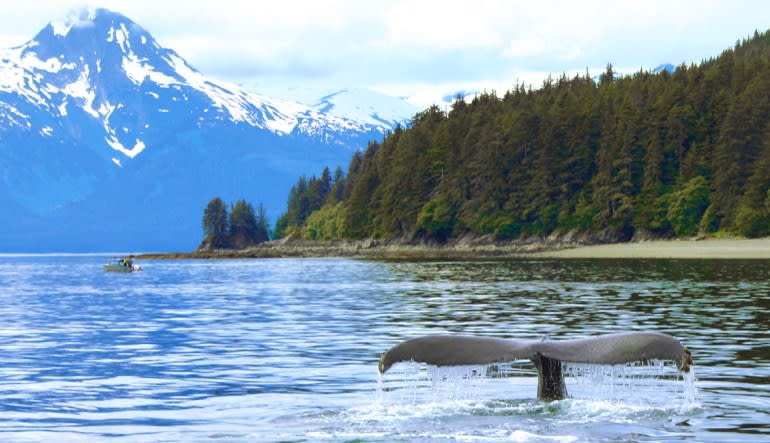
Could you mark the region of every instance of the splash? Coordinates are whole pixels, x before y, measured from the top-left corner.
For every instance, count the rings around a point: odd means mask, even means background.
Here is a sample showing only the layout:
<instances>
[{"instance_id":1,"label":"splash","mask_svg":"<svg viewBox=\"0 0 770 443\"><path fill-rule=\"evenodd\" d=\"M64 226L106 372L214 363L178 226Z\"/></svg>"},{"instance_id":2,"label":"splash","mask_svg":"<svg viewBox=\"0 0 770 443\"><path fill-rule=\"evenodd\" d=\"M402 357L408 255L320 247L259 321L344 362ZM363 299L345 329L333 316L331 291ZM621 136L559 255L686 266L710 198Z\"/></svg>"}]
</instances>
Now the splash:
<instances>
[{"instance_id":1,"label":"splash","mask_svg":"<svg viewBox=\"0 0 770 443\"><path fill-rule=\"evenodd\" d=\"M528 362L515 362L502 364L443 367L414 363L401 363L392 378L377 374L377 404L392 402L412 405L430 403L464 402L525 401L529 404L536 405L533 397L537 384L537 373ZM668 410L672 408L689 409L696 405L697 392L694 369L682 374L673 363L654 360L650 362L638 362L619 365L608 365L564 363L563 370L569 400L581 400L610 405L625 405Z\"/></svg>"},{"instance_id":2,"label":"splash","mask_svg":"<svg viewBox=\"0 0 770 443\"><path fill-rule=\"evenodd\" d=\"M687 398L694 399L694 374L690 372L682 377L675 365L662 363L615 365L564 364L563 369L570 399L549 402L538 401L533 394L537 388L537 372L529 361L517 361L505 364L439 367L411 362L397 364L386 374L376 373L376 395L363 404L319 417L320 426L310 435L314 438L367 437L375 440L408 439L431 441L479 441L566 442L582 441L597 429L634 426L643 429L651 423L670 422L688 419L682 416L682 410L687 408Z\"/></svg>"},{"instance_id":3,"label":"splash","mask_svg":"<svg viewBox=\"0 0 770 443\"><path fill-rule=\"evenodd\" d=\"M688 410L695 408L699 406L697 399L697 388L695 384L697 378L695 372L695 368L691 365L690 371L683 373L684 387L684 400L683 409Z\"/></svg>"},{"instance_id":4,"label":"splash","mask_svg":"<svg viewBox=\"0 0 770 443\"><path fill-rule=\"evenodd\" d=\"M513 442L520 442L543 441L552 441L564 443L570 443L574 442L578 440L578 438L574 436L546 436L534 434L533 433L521 430L516 430L507 438Z\"/></svg>"}]
</instances>

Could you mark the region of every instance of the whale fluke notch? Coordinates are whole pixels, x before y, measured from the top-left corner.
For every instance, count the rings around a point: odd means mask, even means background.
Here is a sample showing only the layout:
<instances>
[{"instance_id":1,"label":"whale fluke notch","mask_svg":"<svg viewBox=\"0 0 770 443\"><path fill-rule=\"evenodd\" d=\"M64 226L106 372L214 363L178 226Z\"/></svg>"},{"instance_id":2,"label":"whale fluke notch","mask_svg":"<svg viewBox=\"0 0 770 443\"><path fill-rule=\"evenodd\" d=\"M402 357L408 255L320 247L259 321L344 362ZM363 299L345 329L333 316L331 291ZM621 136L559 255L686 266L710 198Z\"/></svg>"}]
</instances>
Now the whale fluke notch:
<instances>
[{"instance_id":1,"label":"whale fluke notch","mask_svg":"<svg viewBox=\"0 0 770 443\"><path fill-rule=\"evenodd\" d=\"M402 341L384 353L379 360L379 371L384 374L393 364L403 361L412 361L438 366L483 365L526 359L532 360L538 371L538 399L546 401L564 399L567 395L561 369L561 362L615 365L638 361L663 360L674 361L682 372L689 372L692 362L691 352L672 336L658 332L623 332L570 340L526 339L507 339L467 335L429 335Z\"/></svg>"}]
</instances>

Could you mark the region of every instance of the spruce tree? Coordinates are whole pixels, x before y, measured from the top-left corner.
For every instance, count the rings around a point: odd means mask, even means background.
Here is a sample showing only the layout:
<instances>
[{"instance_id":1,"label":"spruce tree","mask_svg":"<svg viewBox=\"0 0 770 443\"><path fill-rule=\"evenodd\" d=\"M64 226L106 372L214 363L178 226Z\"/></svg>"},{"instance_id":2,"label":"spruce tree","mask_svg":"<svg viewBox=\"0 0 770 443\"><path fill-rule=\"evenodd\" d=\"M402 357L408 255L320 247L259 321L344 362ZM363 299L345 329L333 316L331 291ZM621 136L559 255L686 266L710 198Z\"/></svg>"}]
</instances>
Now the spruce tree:
<instances>
[{"instance_id":1,"label":"spruce tree","mask_svg":"<svg viewBox=\"0 0 770 443\"><path fill-rule=\"evenodd\" d=\"M255 214L252 205L244 200L239 200L232 206L230 217L230 235L232 247L240 249L256 245L259 241L259 236L258 227Z\"/></svg>"},{"instance_id":2,"label":"spruce tree","mask_svg":"<svg viewBox=\"0 0 770 443\"><path fill-rule=\"evenodd\" d=\"M225 248L229 246L228 225L228 215L225 203L219 197L215 197L210 201L205 209L202 222L204 233L204 239L202 245L203 248L214 249Z\"/></svg>"},{"instance_id":3,"label":"spruce tree","mask_svg":"<svg viewBox=\"0 0 770 443\"><path fill-rule=\"evenodd\" d=\"M588 76L549 78L538 91L518 84L501 98L485 92L469 102L458 99L447 113L433 107L416 115L408 128L399 127L352 158L342 191L337 173L325 204L341 200L345 236L407 239L422 235L437 239L459 235L494 235L507 239L578 229L616 240L627 238L640 228L662 236L685 236L724 229L755 236L770 232L770 172L770 141L770 32L745 40L715 58L693 66L680 65L674 73L641 71L633 75L618 75L610 63L597 82ZM300 226L316 208L327 173L320 179L304 180L293 189L287 214L276 227Z\"/></svg>"},{"instance_id":4,"label":"spruce tree","mask_svg":"<svg viewBox=\"0 0 770 443\"><path fill-rule=\"evenodd\" d=\"M256 243L261 243L270 240L269 231L269 225L265 209L262 203L260 203L257 209L256 218L256 225L257 229L256 236Z\"/></svg>"}]
</instances>

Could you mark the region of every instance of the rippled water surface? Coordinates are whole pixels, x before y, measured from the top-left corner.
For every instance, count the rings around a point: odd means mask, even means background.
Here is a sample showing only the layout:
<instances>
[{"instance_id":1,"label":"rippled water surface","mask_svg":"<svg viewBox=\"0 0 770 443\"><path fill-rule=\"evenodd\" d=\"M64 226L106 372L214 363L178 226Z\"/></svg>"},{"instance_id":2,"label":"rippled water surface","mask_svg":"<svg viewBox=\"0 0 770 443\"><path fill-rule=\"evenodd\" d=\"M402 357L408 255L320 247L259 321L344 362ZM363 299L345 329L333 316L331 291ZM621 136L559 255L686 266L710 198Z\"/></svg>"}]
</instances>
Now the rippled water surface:
<instances>
[{"instance_id":1,"label":"rippled water surface","mask_svg":"<svg viewBox=\"0 0 770 443\"><path fill-rule=\"evenodd\" d=\"M539 441L770 441L770 261L589 261L523 260L480 262L383 262L336 260L145 261L142 272L131 274L104 273L101 267L107 256L0 256L0 441ZM490 368L429 368L400 363L380 379L376 371L379 354L400 340L423 334L458 332L518 338L566 338L637 329L659 330L679 337L693 352L696 378L693 390L671 366L574 367L569 370L589 376L567 378L571 399L550 403L536 401L536 375L528 361Z\"/></svg>"}]
</instances>

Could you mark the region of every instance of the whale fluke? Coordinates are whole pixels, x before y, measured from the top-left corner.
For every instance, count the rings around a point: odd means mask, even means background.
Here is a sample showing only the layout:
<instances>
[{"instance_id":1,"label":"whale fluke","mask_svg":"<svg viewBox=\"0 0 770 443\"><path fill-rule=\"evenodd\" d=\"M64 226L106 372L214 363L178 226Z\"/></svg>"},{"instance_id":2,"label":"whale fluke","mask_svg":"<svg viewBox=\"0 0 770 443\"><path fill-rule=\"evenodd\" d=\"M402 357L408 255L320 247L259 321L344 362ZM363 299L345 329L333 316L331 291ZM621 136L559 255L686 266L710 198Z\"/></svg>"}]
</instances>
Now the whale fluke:
<instances>
[{"instance_id":1,"label":"whale fluke","mask_svg":"<svg viewBox=\"0 0 770 443\"><path fill-rule=\"evenodd\" d=\"M544 341L537 345L537 352L550 358L576 363L608 364L612 365L638 361L661 360L674 361L682 372L689 372L692 361L690 351L686 348L675 338L669 335L657 332L625 332L578 339L551 341Z\"/></svg>"},{"instance_id":2,"label":"whale fluke","mask_svg":"<svg viewBox=\"0 0 770 443\"><path fill-rule=\"evenodd\" d=\"M538 371L538 399L543 400L556 400L565 398L567 394L562 376L561 362L604 364L612 365L638 361L663 360L674 361L682 372L689 372L692 361L690 351L672 336L657 332L624 332L571 340L545 340L507 339L466 335L431 335L406 340L394 346L383 354L379 362L379 372L384 373L395 363L403 361L413 361L437 366L482 365L525 359L532 360Z\"/></svg>"},{"instance_id":3,"label":"whale fluke","mask_svg":"<svg viewBox=\"0 0 770 443\"><path fill-rule=\"evenodd\" d=\"M383 354L379 362L379 369L381 373L386 372L394 363L402 361L414 361L439 366L449 366L498 363L522 359L529 359L534 353L531 340L518 340L466 335L431 335L411 339L401 342Z\"/></svg>"}]
</instances>

